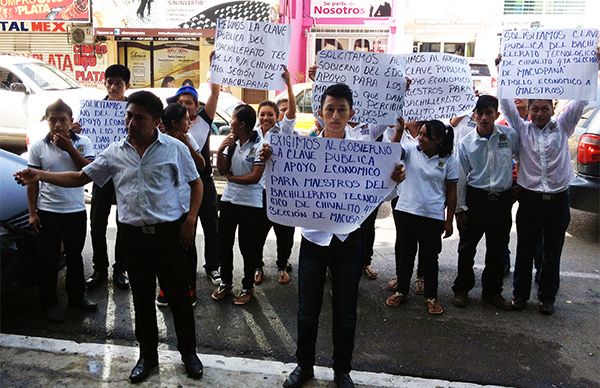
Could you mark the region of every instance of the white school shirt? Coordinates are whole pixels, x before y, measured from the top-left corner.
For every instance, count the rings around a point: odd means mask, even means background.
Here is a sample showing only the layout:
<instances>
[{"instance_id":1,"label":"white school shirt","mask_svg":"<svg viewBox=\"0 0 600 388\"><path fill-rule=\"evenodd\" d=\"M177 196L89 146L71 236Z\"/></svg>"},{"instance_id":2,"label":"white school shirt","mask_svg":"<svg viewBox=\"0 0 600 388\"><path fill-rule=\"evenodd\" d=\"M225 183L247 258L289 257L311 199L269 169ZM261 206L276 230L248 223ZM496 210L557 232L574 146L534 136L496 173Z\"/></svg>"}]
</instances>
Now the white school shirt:
<instances>
[{"instance_id":1,"label":"white school shirt","mask_svg":"<svg viewBox=\"0 0 600 388\"><path fill-rule=\"evenodd\" d=\"M414 144L409 144L403 147L406 153L405 162L406 179L402 183L402 192L394 209L412 214L444 221L445 220L446 182L457 182L459 177L459 168L456 159L451 155L444 157L440 157L436 154L430 158Z\"/></svg>"},{"instance_id":2,"label":"white school shirt","mask_svg":"<svg viewBox=\"0 0 600 388\"><path fill-rule=\"evenodd\" d=\"M457 204L457 210L467 210L466 201L466 186L498 193L511 189L513 183L512 174L512 160L518 156L519 148L519 140L516 131L510 127L495 125L489 138L480 136L477 130L471 131L464 137L459 145L458 154L460 166L460 174Z\"/></svg>"},{"instance_id":3,"label":"white school shirt","mask_svg":"<svg viewBox=\"0 0 600 388\"><path fill-rule=\"evenodd\" d=\"M58 213L71 213L85 210L84 187L67 188L55 185L45 182L40 182L37 201L37 208L40 210ZM52 172L79 171L72 159L67 152L61 149L51 142L50 132L45 138L33 144L30 148L28 165L34 168ZM94 160L94 151L90 139L85 136L76 134L70 131L69 135L74 146L85 159Z\"/></svg>"},{"instance_id":4,"label":"white school shirt","mask_svg":"<svg viewBox=\"0 0 600 388\"><path fill-rule=\"evenodd\" d=\"M574 176L568 146L568 138L572 135L586 105L588 101L575 101L570 103L556 119L551 119L543 128L539 128L531 121L526 121L521 118L512 100L501 99L500 104L508 123L516 130L519 137L521 150L519 154L519 171L517 179L518 185L529 190L545 193L557 193L567 190Z\"/></svg>"},{"instance_id":5,"label":"white school shirt","mask_svg":"<svg viewBox=\"0 0 600 388\"><path fill-rule=\"evenodd\" d=\"M183 204L188 204L190 203L191 195L191 187L188 185L181 185L179 186L180 192L180 197ZM198 145L195 140L191 135L189 132L185 134L192 147L195 151L196 153L200 153L201 150L200 150ZM188 151L189 153L189 148Z\"/></svg>"},{"instance_id":6,"label":"white school shirt","mask_svg":"<svg viewBox=\"0 0 600 388\"><path fill-rule=\"evenodd\" d=\"M156 129L157 139L149 146L141 157L130 142L128 137L112 144L97 156L96 160L83 168L83 172L101 187L112 178L114 184L117 201L118 217L121 223L136 226L153 225L177 220L189 210L189 198L186 203L181 196L181 186L200 178L188 148L180 141L162 133Z\"/></svg>"},{"instance_id":7,"label":"white school shirt","mask_svg":"<svg viewBox=\"0 0 600 388\"><path fill-rule=\"evenodd\" d=\"M249 174L256 165L265 165L264 161L260 160L259 153L263 146L264 141L256 134L242 145L239 140L235 141L236 146L232 153L229 146L224 151L224 156L230 158L231 167L231 171L234 176L240 176ZM262 193L263 188L259 182L252 184L241 184L228 181L222 195L221 201L228 202L235 204L259 208L263 208Z\"/></svg>"},{"instance_id":8,"label":"white school shirt","mask_svg":"<svg viewBox=\"0 0 600 388\"><path fill-rule=\"evenodd\" d=\"M280 121L271 128L263 135L262 131L259 125L254 128L260 138L266 143L271 144L271 134L282 134L287 135L298 134L294 130L296 119L290 119L284 114L284 119ZM263 173L259 182L263 189L266 189L266 177Z\"/></svg>"}]
</instances>

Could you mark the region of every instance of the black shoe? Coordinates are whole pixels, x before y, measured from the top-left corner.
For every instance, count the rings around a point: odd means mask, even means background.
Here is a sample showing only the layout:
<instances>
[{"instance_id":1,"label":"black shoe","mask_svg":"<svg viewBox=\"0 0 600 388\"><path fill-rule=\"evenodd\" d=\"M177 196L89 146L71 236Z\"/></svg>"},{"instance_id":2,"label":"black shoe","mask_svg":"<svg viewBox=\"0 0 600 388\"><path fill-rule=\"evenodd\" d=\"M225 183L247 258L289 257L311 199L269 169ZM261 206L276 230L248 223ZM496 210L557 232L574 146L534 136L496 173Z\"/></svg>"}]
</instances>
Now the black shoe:
<instances>
[{"instance_id":1,"label":"black shoe","mask_svg":"<svg viewBox=\"0 0 600 388\"><path fill-rule=\"evenodd\" d=\"M195 352L190 354L182 355L181 358L184 364L187 375L191 378L196 379L200 379L203 375L203 366L201 362Z\"/></svg>"},{"instance_id":2,"label":"black shoe","mask_svg":"<svg viewBox=\"0 0 600 388\"><path fill-rule=\"evenodd\" d=\"M457 307L462 308L466 307L468 303L468 293L463 291L457 291L454 296L452 300L452 304Z\"/></svg>"},{"instance_id":3,"label":"black shoe","mask_svg":"<svg viewBox=\"0 0 600 388\"><path fill-rule=\"evenodd\" d=\"M548 303L540 302L539 307L539 312L545 315L550 315L554 314L555 310L554 305L553 303Z\"/></svg>"},{"instance_id":4,"label":"black shoe","mask_svg":"<svg viewBox=\"0 0 600 388\"><path fill-rule=\"evenodd\" d=\"M314 371L313 367L308 367L302 368L301 366L297 366L294 370L288 377L283 384L283 387L288 388L298 388L302 386L306 382L314 377Z\"/></svg>"},{"instance_id":5,"label":"black shoe","mask_svg":"<svg viewBox=\"0 0 600 388\"><path fill-rule=\"evenodd\" d=\"M93 289L107 282L107 274L103 272L98 271L94 271L92 275L87 279L86 280L86 287L89 289Z\"/></svg>"},{"instance_id":6,"label":"black shoe","mask_svg":"<svg viewBox=\"0 0 600 388\"><path fill-rule=\"evenodd\" d=\"M287 263L285 269L286 272L291 273L293 269L292 265L289 263Z\"/></svg>"},{"instance_id":7,"label":"black shoe","mask_svg":"<svg viewBox=\"0 0 600 388\"><path fill-rule=\"evenodd\" d=\"M97 304L89 300L83 296L82 297L74 299L70 299L68 303L70 307L80 310L89 311L93 311L97 310Z\"/></svg>"},{"instance_id":8,"label":"black shoe","mask_svg":"<svg viewBox=\"0 0 600 388\"><path fill-rule=\"evenodd\" d=\"M122 290L125 290L129 289L129 281L124 271L113 272L113 284L118 288Z\"/></svg>"},{"instance_id":9,"label":"black shoe","mask_svg":"<svg viewBox=\"0 0 600 388\"><path fill-rule=\"evenodd\" d=\"M495 294L491 295L483 294L482 296L482 300L494 306L499 309L507 311L512 310L513 308L512 303L507 300L499 294Z\"/></svg>"},{"instance_id":10,"label":"black shoe","mask_svg":"<svg viewBox=\"0 0 600 388\"><path fill-rule=\"evenodd\" d=\"M56 305L48 309L43 310L42 314L45 319L50 322L55 323L63 323L65 319L64 317L63 310L60 306Z\"/></svg>"},{"instance_id":11,"label":"black shoe","mask_svg":"<svg viewBox=\"0 0 600 388\"><path fill-rule=\"evenodd\" d=\"M525 299L518 297L514 297L511 302L512 308L512 310L519 311L520 311L524 310L527 306L527 302Z\"/></svg>"},{"instance_id":12,"label":"black shoe","mask_svg":"<svg viewBox=\"0 0 600 388\"><path fill-rule=\"evenodd\" d=\"M133 368L129 377L130 382L135 384L144 381L150 374L158 365L158 360L154 359L152 360L148 359L140 358L137 362L134 368Z\"/></svg>"},{"instance_id":13,"label":"black shoe","mask_svg":"<svg viewBox=\"0 0 600 388\"><path fill-rule=\"evenodd\" d=\"M355 386L349 374L350 373L335 373L334 376L334 381L337 387L340 388L351 388L355 387Z\"/></svg>"}]
</instances>

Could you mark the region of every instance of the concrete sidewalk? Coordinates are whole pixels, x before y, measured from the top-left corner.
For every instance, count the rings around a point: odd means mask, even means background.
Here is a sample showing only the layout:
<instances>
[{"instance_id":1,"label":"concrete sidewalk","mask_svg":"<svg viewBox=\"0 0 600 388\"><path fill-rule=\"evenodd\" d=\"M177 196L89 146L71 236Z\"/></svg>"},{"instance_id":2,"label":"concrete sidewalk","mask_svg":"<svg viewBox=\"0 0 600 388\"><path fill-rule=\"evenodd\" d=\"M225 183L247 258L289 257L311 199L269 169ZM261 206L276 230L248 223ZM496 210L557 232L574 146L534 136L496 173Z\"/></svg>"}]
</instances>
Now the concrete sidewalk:
<instances>
[{"instance_id":1,"label":"concrete sidewalk","mask_svg":"<svg viewBox=\"0 0 600 388\"><path fill-rule=\"evenodd\" d=\"M58 386L71 387L119 387L131 386L128 380L129 373L139 355L136 347L89 343L78 343L71 341L0 334L0 383L6 387L54 387ZM141 386L179 387L192 386L215 387L280 387L295 365L272 361L249 359L206 354L199 354L205 368L203 379L194 381L186 376L177 351L169 350L159 350L160 372L152 374ZM398 376L381 373L352 371L351 375L357 386L368 387L441 387L466 388L483 387L476 384L463 383ZM329 368L315 366L315 379L304 386L308 387L333 387L333 371Z\"/></svg>"}]
</instances>

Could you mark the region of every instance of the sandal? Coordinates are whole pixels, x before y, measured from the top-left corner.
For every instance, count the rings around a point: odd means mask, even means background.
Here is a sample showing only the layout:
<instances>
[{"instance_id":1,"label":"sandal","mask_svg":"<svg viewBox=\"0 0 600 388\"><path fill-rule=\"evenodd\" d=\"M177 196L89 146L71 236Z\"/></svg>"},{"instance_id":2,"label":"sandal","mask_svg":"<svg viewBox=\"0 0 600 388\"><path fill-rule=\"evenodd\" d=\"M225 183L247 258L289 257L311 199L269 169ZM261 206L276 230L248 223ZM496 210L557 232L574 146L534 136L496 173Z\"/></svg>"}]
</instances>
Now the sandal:
<instances>
[{"instance_id":1,"label":"sandal","mask_svg":"<svg viewBox=\"0 0 600 388\"><path fill-rule=\"evenodd\" d=\"M423 295L424 293L424 278L422 277L417 277L415 281L415 294L418 295Z\"/></svg>"},{"instance_id":2,"label":"sandal","mask_svg":"<svg viewBox=\"0 0 600 388\"><path fill-rule=\"evenodd\" d=\"M429 298L425 300L429 314L435 315L439 315L443 313L445 311L444 310L443 306L439 303L437 299L433 298Z\"/></svg>"},{"instance_id":3,"label":"sandal","mask_svg":"<svg viewBox=\"0 0 600 388\"><path fill-rule=\"evenodd\" d=\"M372 269L370 265L363 267L363 272L368 279L370 280L374 280L378 278L378 273Z\"/></svg>"},{"instance_id":4,"label":"sandal","mask_svg":"<svg viewBox=\"0 0 600 388\"><path fill-rule=\"evenodd\" d=\"M285 285L289 283L290 281L290 277L287 271L285 270L279 270L278 273L278 283L282 285Z\"/></svg>"},{"instance_id":5,"label":"sandal","mask_svg":"<svg viewBox=\"0 0 600 388\"><path fill-rule=\"evenodd\" d=\"M397 278L392 278L386 283L387 287L390 291L396 292L398 288L398 282Z\"/></svg>"},{"instance_id":6,"label":"sandal","mask_svg":"<svg viewBox=\"0 0 600 388\"><path fill-rule=\"evenodd\" d=\"M404 303L408 300L407 296L398 292L396 292L386 299L386 305L390 307L396 307Z\"/></svg>"}]
</instances>

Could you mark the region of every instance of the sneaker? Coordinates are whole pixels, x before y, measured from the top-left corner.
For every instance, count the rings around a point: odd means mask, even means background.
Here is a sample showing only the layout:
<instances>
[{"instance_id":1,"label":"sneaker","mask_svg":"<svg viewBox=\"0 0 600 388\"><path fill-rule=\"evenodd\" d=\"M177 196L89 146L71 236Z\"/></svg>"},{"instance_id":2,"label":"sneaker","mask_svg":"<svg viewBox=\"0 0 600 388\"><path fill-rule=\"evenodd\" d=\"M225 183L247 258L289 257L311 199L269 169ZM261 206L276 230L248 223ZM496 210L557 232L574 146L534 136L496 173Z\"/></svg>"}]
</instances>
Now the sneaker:
<instances>
[{"instance_id":1,"label":"sneaker","mask_svg":"<svg viewBox=\"0 0 600 388\"><path fill-rule=\"evenodd\" d=\"M221 284L215 289L211 295L211 298L214 300L219 301L225 298L225 296L231 292L232 290L232 285L223 283L219 283Z\"/></svg>"},{"instance_id":2,"label":"sneaker","mask_svg":"<svg viewBox=\"0 0 600 388\"><path fill-rule=\"evenodd\" d=\"M160 307L163 307L168 306L168 301L162 289L159 289L159 293L156 299L156 305Z\"/></svg>"},{"instance_id":3,"label":"sneaker","mask_svg":"<svg viewBox=\"0 0 600 388\"><path fill-rule=\"evenodd\" d=\"M254 279L254 284L256 285L260 285L264 280L264 272L262 268L257 268L255 272Z\"/></svg>"},{"instance_id":4,"label":"sneaker","mask_svg":"<svg viewBox=\"0 0 600 388\"><path fill-rule=\"evenodd\" d=\"M188 291L188 295L193 308L194 307L195 307L197 303L196 291L194 288L190 288Z\"/></svg>"},{"instance_id":5,"label":"sneaker","mask_svg":"<svg viewBox=\"0 0 600 388\"><path fill-rule=\"evenodd\" d=\"M386 299L386 305L390 307L396 307L404 303L408 300L407 296L401 293L397 292L396 292Z\"/></svg>"},{"instance_id":6,"label":"sneaker","mask_svg":"<svg viewBox=\"0 0 600 388\"><path fill-rule=\"evenodd\" d=\"M209 272L207 272L207 276L213 284L218 286L219 285L221 284L221 276L219 270L217 269L218 270L213 270Z\"/></svg>"},{"instance_id":7,"label":"sneaker","mask_svg":"<svg viewBox=\"0 0 600 388\"><path fill-rule=\"evenodd\" d=\"M233 303L236 305L244 305L248 303L252 298L253 294L253 290L251 289L248 290L242 289L240 293L237 297L234 298Z\"/></svg>"},{"instance_id":8,"label":"sneaker","mask_svg":"<svg viewBox=\"0 0 600 388\"><path fill-rule=\"evenodd\" d=\"M285 268L286 272L291 273L293 269L292 265L290 264L292 263L287 262L289 263L287 263Z\"/></svg>"}]
</instances>

